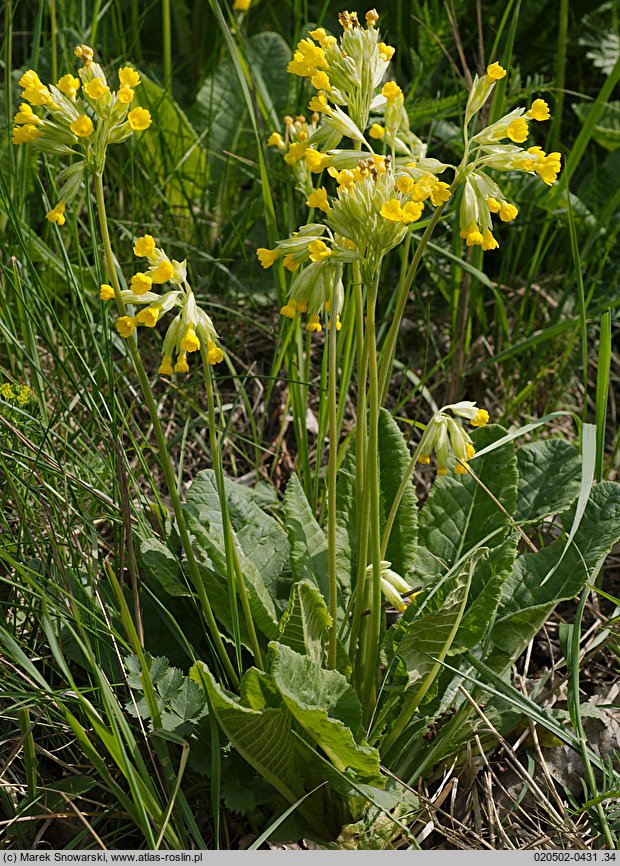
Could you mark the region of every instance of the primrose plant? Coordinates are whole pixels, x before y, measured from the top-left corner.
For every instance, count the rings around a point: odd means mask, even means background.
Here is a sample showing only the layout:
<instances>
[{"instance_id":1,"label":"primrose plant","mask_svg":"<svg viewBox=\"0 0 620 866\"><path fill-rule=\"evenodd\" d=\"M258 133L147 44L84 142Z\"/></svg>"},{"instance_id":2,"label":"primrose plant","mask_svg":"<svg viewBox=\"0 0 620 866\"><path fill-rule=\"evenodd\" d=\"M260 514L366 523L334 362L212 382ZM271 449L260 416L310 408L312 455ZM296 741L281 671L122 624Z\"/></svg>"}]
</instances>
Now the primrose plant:
<instances>
[{"instance_id":1,"label":"primrose plant","mask_svg":"<svg viewBox=\"0 0 620 866\"><path fill-rule=\"evenodd\" d=\"M285 339L309 352L314 336L326 354L329 455L320 521L295 474L278 508L266 510L251 490L224 477L212 368L224 358L215 327L188 283L186 262L171 260L149 233L134 239L134 254L148 263L127 281L116 265L106 218L103 176L107 146L146 129L152 120L146 108L129 108L141 76L130 67L120 68L116 94L86 45L75 50L84 63L78 78L69 73L48 88L31 69L20 79L24 92L12 138L71 163L59 173L60 201L46 216L59 226L83 179L93 178L108 282L99 289L102 301L116 301L117 325L137 377L151 420L174 520L167 521L165 538L147 537L141 546L141 571L159 601L193 637L185 660L192 689L200 691L205 714L184 721L183 738L191 747L214 736L208 772L219 772L221 758L234 750L230 773L245 785L249 773L261 776L272 793L266 806L272 813L294 804L299 831L352 846L358 838L410 836L404 817L417 808L411 785L463 749L475 724L472 706L489 683L507 689L511 666L560 600L574 597L592 578L619 535L620 491L615 483L596 484L585 508L577 508L581 460L572 445L556 438L515 448L515 437L490 422L488 412L468 399L445 406L429 418L412 452L385 404L404 310L423 254L437 225L454 221L463 246L497 250L496 228L517 218L517 206L502 192L502 176L526 173L552 186L560 170L560 155L528 144L531 124L549 119L549 105L539 98L484 127L480 113L506 72L495 59L473 83L465 106L462 161L454 166L428 155L425 143L411 130L403 90L389 75L394 49L381 39L376 10L368 11L363 26L354 12L342 12L338 37L319 27L298 43L287 70L311 85L310 118L288 116L267 141L282 156L291 181L310 210L308 221L289 236L257 251L260 263L289 281L282 310ZM166 377L187 373L192 353L202 359L213 470L199 471L182 503L158 409L137 341L140 326L152 329L170 312L158 373ZM386 255L402 244L405 265L394 291L391 322L382 341L377 334L379 291ZM354 437L341 438L339 427L347 382L342 375L343 346L353 346L356 380ZM132 688L142 688L166 663L145 655L129 660ZM412 476L435 460L438 474L423 508L419 507ZM486 715L504 733L517 718L486 693ZM554 514L564 529L540 551L529 538ZM146 650L159 650L146 634Z\"/></svg>"}]
</instances>

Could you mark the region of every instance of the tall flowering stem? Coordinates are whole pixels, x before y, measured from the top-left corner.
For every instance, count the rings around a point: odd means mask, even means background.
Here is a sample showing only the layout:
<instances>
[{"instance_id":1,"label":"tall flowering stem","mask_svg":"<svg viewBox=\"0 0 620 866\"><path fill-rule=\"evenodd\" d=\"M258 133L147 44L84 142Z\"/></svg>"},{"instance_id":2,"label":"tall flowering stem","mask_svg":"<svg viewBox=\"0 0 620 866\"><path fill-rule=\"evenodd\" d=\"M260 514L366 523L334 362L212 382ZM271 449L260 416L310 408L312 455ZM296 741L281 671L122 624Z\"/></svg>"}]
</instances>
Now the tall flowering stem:
<instances>
[{"instance_id":1,"label":"tall flowering stem","mask_svg":"<svg viewBox=\"0 0 620 866\"><path fill-rule=\"evenodd\" d=\"M218 657L232 684L238 686L238 677L227 653L208 598L191 543L182 509L173 468L168 452L167 443L152 391L137 345L135 335L131 334L127 340L129 351L148 410L156 440L161 464L173 509L181 543L187 559L191 579L199 599L205 620ZM126 310L115 266L107 219L102 173L94 175L98 217L103 244L105 263L120 316L126 316Z\"/></svg>"}]
</instances>

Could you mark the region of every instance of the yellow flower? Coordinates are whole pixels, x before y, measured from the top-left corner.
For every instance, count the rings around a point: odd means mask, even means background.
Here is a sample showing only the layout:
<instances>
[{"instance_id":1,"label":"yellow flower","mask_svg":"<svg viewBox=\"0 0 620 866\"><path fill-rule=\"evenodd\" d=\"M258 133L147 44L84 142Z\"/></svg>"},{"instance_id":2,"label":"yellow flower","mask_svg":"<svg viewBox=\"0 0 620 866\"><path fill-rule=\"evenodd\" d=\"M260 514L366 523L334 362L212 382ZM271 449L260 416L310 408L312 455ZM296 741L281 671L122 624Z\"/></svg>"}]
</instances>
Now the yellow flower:
<instances>
[{"instance_id":1,"label":"yellow flower","mask_svg":"<svg viewBox=\"0 0 620 866\"><path fill-rule=\"evenodd\" d=\"M104 83L102 79L95 77L84 85L84 90L89 97L94 100L97 100L109 92L109 86Z\"/></svg>"},{"instance_id":2,"label":"yellow flower","mask_svg":"<svg viewBox=\"0 0 620 866\"><path fill-rule=\"evenodd\" d=\"M157 372L161 375L173 375L172 358L170 355L164 355L161 363L159 367Z\"/></svg>"},{"instance_id":3,"label":"yellow flower","mask_svg":"<svg viewBox=\"0 0 620 866\"><path fill-rule=\"evenodd\" d=\"M327 74L323 71L319 71L312 76L311 81L312 85L318 90L325 90L327 91L331 90L331 85Z\"/></svg>"},{"instance_id":4,"label":"yellow flower","mask_svg":"<svg viewBox=\"0 0 620 866\"><path fill-rule=\"evenodd\" d=\"M60 91L70 99L74 99L80 87L80 80L70 74L66 74L59 79L56 86Z\"/></svg>"},{"instance_id":5,"label":"yellow flower","mask_svg":"<svg viewBox=\"0 0 620 866\"><path fill-rule=\"evenodd\" d=\"M182 352L178 357L176 362L174 366L174 371L178 373L189 373L189 367L187 362L186 353Z\"/></svg>"},{"instance_id":6,"label":"yellow flower","mask_svg":"<svg viewBox=\"0 0 620 866\"><path fill-rule=\"evenodd\" d=\"M499 214L501 221L505 222L509 222L515 219L518 214L518 209L514 205L507 202L503 202L500 207Z\"/></svg>"},{"instance_id":7,"label":"yellow flower","mask_svg":"<svg viewBox=\"0 0 620 866\"><path fill-rule=\"evenodd\" d=\"M487 229L485 229L482 234L482 249L486 251L495 249L499 247L497 240L493 237L492 233Z\"/></svg>"},{"instance_id":8,"label":"yellow flower","mask_svg":"<svg viewBox=\"0 0 620 866\"><path fill-rule=\"evenodd\" d=\"M102 284L100 287L100 291L99 296L101 300L105 301L113 299L115 297L115 293L113 287L108 284Z\"/></svg>"},{"instance_id":9,"label":"yellow flower","mask_svg":"<svg viewBox=\"0 0 620 866\"><path fill-rule=\"evenodd\" d=\"M396 181L396 187L401 193L405 195L409 195L413 189L415 182L410 176L406 175L401 175Z\"/></svg>"},{"instance_id":10,"label":"yellow flower","mask_svg":"<svg viewBox=\"0 0 620 866\"><path fill-rule=\"evenodd\" d=\"M420 454L417 460L417 462L423 465L429 465L430 463L430 455L428 454Z\"/></svg>"},{"instance_id":11,"label":"yellow flower","mask_svg":"<svg viewBox=\"0 0 620 866\"><path fill-rule=\"evenodd\" d=\"M221 348L219 348L214 342L210 341L207 344L207 364L213 365L222 362L224 358L224 354Z\"/></svg>"},{"instance_id":12,"label":"yellow flower","mask_svg":"<svg viewBox=\"0 0 620 866\"><path fill-rule=\"evenodd\" d=\"M26 71L20 78L18 83L21 88L28 90L32 89L35 90L44 86L35 71L31 69Z\"/></svg>"},{"instance_id":13,"label":"yellow flower","mask_svg":"<svg viewBox=\"0 0 620 866\"><path fill-rule=\"evenodd\" d=\"M131 277L131 291L137 295L141 295L151 290L152 284L152 280L150 276L141 272L139 272Z\"/></svg>"},{"instance_id":14,"label":"yellow flower","mask_svg":"<svg viewBox=\"0 0 620 866\"><path fill-rule=\"evenodd\" d=\"M152 120L150 112L146 109L139 107L129 111L127 118L131 129L135 131L141 131L147 129L151 124Z\"/></svg>"},{"instance_id":15,"label":"yellow flower","mask_svg":"<svg viewBox=\"0 0 620 866\"><path fill-rule=\"evenodd\" d=\"M246 11L250 8L251 0L234 0L233 6L233 10L238 11Z\"/></svg>"},{"instance_id":16,"label":"yellow flower","mask_svg":"<svg viewBox=\"0 0 620 866\"><path fill-rule=\"evenodd\" d=\"M315 262L321 261L332 255L332 250L328 248L324 241L320 240L314 240L309 243L307 248L310 255L310 259Z\"/></svg>"},{"instance_id":17,"label":"yellow flower","mask_svg":"<svg viewBox=\"0 0 620 866\"><path fill-rule=\"evenodd\" d=\"M501 209L501 203L491 196L488 196L487 201L488 208L491 213L499 213Z\"/></svg>"},{"instance_id":18,"label":"yellow flower","mask_svg":"<svg viewBox=\"0 0 620 866\"><path fill-rule=\"evenodd\" d=\"M334 45L337 41L335 37L327 34L326 30L322 27L314 30L310 32L310 36L320 44L323 49L329 48Z\"/></svg>"},{"instance_id":19,"label":"yellow flower","mask_svg":"<svg viewBox=\"0 0 620 866\"><path fill-rule=\"evenodd\" d=\"M46 219L51 222L57 224L61 226L65 224L65 202L60 201L55 207L46 214Z\"/></svg>"},{"instance_id":20,"label":"yellow flower","mask_svg":"<svg viewBox=\"0 0 620 866\"><path fill-rule=\"evenodd\" d=\"M526 119L521 117L512 121L508 126L506 130L506 136L516 143L522 143L528 138L528 125Z\"/></svg>"},{"instance_id":21,"label":"yellow flower","mask_svg":"<svg viewBox=\"0 0 620 866\"><path fill-rule=\"evenodd\" d=\"M319 319L318 315L311 315L306 325L306 330L309 332L315 332L320 333L322 330L322 326Z\"/></svg>"},{"instance_id":22,"label":"yellow flower","mask_svg":"<svg viewBox=\"0 0 620 866\"><path fill-rule=\"evenodd\" d=\"M379 15L376 9L374 8L366 12L365 17L366 22L368 28L373 28L378 20L379 19Z\"/></svg>"},{"instance_id":23,"label":"yellow flower","mask_svg":"<svg viewBox=\"0 0 620 866\"><path fill-rule=\"evenodd\" d=\"M279 258L279 254L277 250L272 250L265 248L258 248L256 252L262 267L266 269L272 266L277 259Z\"/></svg>"},{"instance_id":24,"label":"yellow flower","mask_svg":"<svg viewBox=\"0 0 620 866\"><path fill-rule=\"evenodd\" d=\"M548 186L554 183L561 168L561 156L559 152L554 152L543 156L533 165L534 170Z\"/></svg>"},{"instance_id":25,"label":"yellow flower","mask_svg":"<svg viewBox=\"0 0 620 866\"><path fill-rule=\"evenodd\" d=\"M398 96L402 95L402 91L395 81L387 81L383 86L381 93L389 102L393 102Z\"/></svg>"},{"instance_id":26,"label":"yellow flower","mask_svg":"<svg viewBox=\"0 0 620 866\"><path fill-rule=\"evenodd\" d=\"M417 221L421 217L423 210L423 204L417 202L409 201L402 207L402 221L405 223L409 223Z\"/></svg>"},{"instance_id":27,"label":"yellow flower","mask_svg":"<svg viewBox=\"0 0 620 866\"><path fill-rule=\"evenodd\" d=\"M311 208L317 208L329 214L331 208L328 200L326 188L322 187L313 191L306 201L306 205Z\"/></svg>"},{"instance_id":28,"label":"yellow flower","mask_svg":"<svg viewBox=\"0 0 620 866\"><path fill-rule=\"evenodd\" d=\"M472 221L468 227L465 232L466 245L469 246L478 245L482 245L483 241L483 237L480 231L476 222Z\"/></svg>"},{"instance_id":29,"label":"yellow flower","mask_svg":"<svg viewBox=\"0 0 620 866\"><path fill-rule=\"evenodd\" d=\"M300 141L292 142L289 146L288 152L284 156L284 160L288 165L292 165L303 157L307 147L306 142Z\"/></svg>"},{"instance_id":30,"label":"yellow flower","mask_svg":"<svg viewBox=\"0 0 620 866\"><path fill-rule=\"evenodd\" d=\"M143 309L137 314L136 318L138 322L150 328L155 327L159 317L159 308L150 306Z\"/></svg>"},{"instance_id":31,"label":"yellow flower","mask_svg":"<svg viewBox=\"0 0 620 866\"><path fill-rule=\"evenodd\" d=\"M505 77L507 73L506 72L497 61L487 66L487 77L493 82L501 79Z\"/></svg>"},{"instance_id":32,"label":"yellow flower","mask_svg":"<svg viewBox=\"0 0 620 866\"><path fill-rule=\"evenodd\" d=\"M324 168L328 167L331 161L329 155L320 152L312 148L307 148L304 153L304 158L311 172L316 173L321 172Z\"/></svg>"},{"instance_id":33,"label":"yellow flower","mask_svg":"<svg viewBox=\"0 0 620 866\"><path fill-rule=\"evenodd\" d=\"M93 133L94 129L92 121L88 116L83 114L71 123L69 127L72 132L77 136L87 138Z\"/></svg>"},{"instance_id":34,"label":"yellow flower","mask_svg":"<svg viewBox=\"0 0 620 866\"><path fill-rule=\"evenodd\" d=\"M483 409L478 409L476 414L474 418L470 421L471 425L475 427L485 427L489 420L489 414L487 410Z\"/></svg>"},{"instance_id":35,"label":"yellow flower","mask_svg":"<svg viewBox=\"0 0 620 866\"><path fill-rule=\"evenodd\" d=\"M328 104L324 92L320 92L311 99L308 107L313 111L329 115L333 112L331 108Z\"/></svg>"},{"instance_id":36,"label":"yellow flower","mask_svg":"<svg viewBox=\"0 0 620 866\"><path fill-rule=\"evenodd\" d=\"M35 89L28 89L24 90L22 97L33 105L39 106L46 105L52 108L58 108L47 88L43 84L41 86Z\"/></svg>"},{"instance_id":37,"label":"yellow flower","mask_svg":"<svg viewBox=\"0 0 620 866\"><path fill-rule=\"evenodd\" d=\"M438 181L434 186L430 194L431 203L436 207L448 201L450 197L450 185L444 182Z\"/></svg>"},{"instance_id":38,"label":"yellow flower","mask_svg":"<svg viewBox=\"0 0 620 866\"><path fill-rule=\"evenodd\" d=\"M281 134L278 132L272 132L267 141L267 146L274 146L281 147L284 143Z\"/></svg>"},{"instance_id":39,"label":"yellow flower","mask_svg":"<svg viewBox=\"0 0 620 866\"><path fill-rule=\"evenodd\" d=\"M117 319L116 326L118 332L121 337L126 338L130 337L133 332L136 325L136 321L134 317L122 316Z\"/></svg>"},{"instance_id":40,"label":"yellow flower","mask_svg":"<svg viewBox=\"0 0 620 866\"><path fill-rule=\"evenodd\" d=\"M535 99L532 105L526 116L538 121L547 121L550 117L550 112L548 104L542 99Z\"/></svg>"},{"instance_id":41,"label":"yellow flower","mask_svg":"<svg viewBox=\"0 0 620 866\"><path fill-rule=\"evenodd\" d=\"M283 262L285 268L292 272L296 271L300 265L300 261L295 261L292 254L289 254L284 257Z\"/></svg>"},{"instance_id":42,"label":"yellow flower","mask_svg":"<svg viewBox=\"0 0 620 866\"><path fill-rule=\"evenodd\" d=\"M385 135L385 128L381 125L375 122L371 126L368 133L371 138L379 140L383 140Z\"/></svg>"},{"instance_id":43,"label":"yellow flower","mask_svg":"<svg viewBox=\"0 0 620 866\"><path fill-rule=\"evenodd\" d=\"M149 257L153 255L156 245L155 239L151 235L147 234L135 240L133 248L134 255L138 257Z\"/></svg>"},{"instance_id":44,"label":"yellow flower","mask_svg":"<svg viewBox=\"0 0 620 866\"><path fill-rule=\"evenodd\" d=\"M280 308L280 315L293 319L297 316L297 310L293 303L289 302Z\"/></svg>"},{"instance_id":45,"label":"yellow flower","mask_svg":"<svg viewBox=\"0 0 620 866\"><path fill-rule=\"evenodd\" d=\"M29 143L42 136L42 132L33 124L26 124L24 125L14 127L12 131L12 144L18 144Z\"/></svg>"},{"instance_id":46,"label":"yellow flower","mask_svg":"<svg viewBox=\"0 0 620 866\"><path fill-rule=\"evenodd\" d=\"M386 219L393 222L400 222L403 218L403 212L401 204L398 199L390 199L383 204L380 211L380 215Z\"/></svg>"},{"instance_id":47,"label":"yellow flower","mask_svg":"<svg viewBox=\"0 0 620 866\"><path fill-rule=\"evenodd\" d=\"M15 115L13 119L16 124L30 124L34 125L41 124L42 120L33 111L30 105L26 103L20 103L19 110Z\"/></svg>"},{"instance_id":48,"label":"yellow flower","mask_svg":"<svg viewBox=\"0 0 620 866\"><path fill-rule=\"evenodd\" d=\"M92 61L94 54L93 49L86 45L80 45L75 48L74 52L75 56L81 59L84 66L88 66Z\"/></svg>"},{"instance_id":49,"label":"yellow flower","mask_svg":"<svg viewBox=\"0 0 620 866\"><path fill-rule=\"evenodd\" d=\"M118 73L119 81L121 85L130 88L136 88L140 83L140 74L130 66L119 68Z\"/></svg>"},{"instance_id":50,"label":"yellow flower","mask_svg":"<svg viewBox=\"0 0 620 866\"><path fill-rule=\"evenodd\" d=\"M395 52L395 48L386 44L380 41L377 45L378 52L381 60L388 62L391 60Z\"/></svg>"},{"instance_id":51,"label":"yellow flower","mask_svg":"<svg viewBox=\"0 0 620 866\"><path fill-rule=\"evenodd\" d=\"M195 332L194 328L190 325L187 329L180 343L180 348L185 352L191 353L200 349L200 341Z\"/></svg>"},{"instance_id":52,"label":"yellow flower","mask_svg":"<svg viewBox=\"0 0 620 866\"><path fill-rule=\"evenodd\" d=\"M162 284L171 279L174 275L174 269L172 265L169 261L164 260L155 268L149 271L149 275L153 283L158 284Z\"/></svg>"},{"instance_id":53,"label":"yellow flower","mask_svg":"<svg viewBox=\"0 0 620 866\"><path fill-rule=\"evenodd\" d=\"M472 443L468 442L466 444L466 455L468 460L472 459L476 452L474 447Z\"/></svg>"},{"instance_id":54,"label":"yellow flower","mask_svg":"<svg viewBox=\"0 0 620 866\"><path fill-rule=\"evenodd\" d=\"M117 95L118 101L122 104L130 104L134 97L134 91L130 87L123 85L118 89Z\"/></svg>"}]
</instances>

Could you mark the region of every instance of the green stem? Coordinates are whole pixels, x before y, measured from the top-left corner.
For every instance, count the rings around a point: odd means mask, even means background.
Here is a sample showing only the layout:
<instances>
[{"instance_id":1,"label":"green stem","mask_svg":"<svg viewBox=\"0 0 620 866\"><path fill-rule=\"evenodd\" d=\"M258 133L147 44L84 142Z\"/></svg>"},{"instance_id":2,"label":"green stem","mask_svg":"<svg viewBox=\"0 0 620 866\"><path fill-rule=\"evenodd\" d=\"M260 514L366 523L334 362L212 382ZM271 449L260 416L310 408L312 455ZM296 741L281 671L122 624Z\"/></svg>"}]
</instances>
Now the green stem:
<instances>
[{"instance_id":1,"label":"green stem","mask_svg":"<svg viewBox=\"0 0 620 866\"><path fill-rule=\"evenodd\" d=\"M428 241L440 219L445 203L436 208L430 221L417 247L408 270L404 279L400 282L393 319L382 350L382 356L379 380L379 394L381 406L384 402L390 382L399 331L408 296L420 262Z\"/></svg>"},{"instance_id":2,"label":"green stem","mask_svg":"<svg viewBox=\"0 0 620 866\"><path fill-rule=\"evenodd\" d=\"M337 522L336 517L338 448L337 387L338 368L337 359L337 322L342 300L339 284L332 296L329 318L328 351L328 409L329 431L328 480L328 555L329 577L329 610L332 621L329 640L328 659L328 668L336 668L338 626L337 619L337 592L338 588L336 546Z\"/></svg>"},{"instance_id":3,"label":"green stem","mask_svg":"<svg viewBox=\"0 0 620 866\"><path fill-rule=\"evenodd\" d=\"M226 651L203 583L185 522L172 465L167 448L167 443L151 387L146 374L134 334L126 341L147 407L155 435L161 463L173 509L182 546L187 559L190 575L196 592L200 601L204 617L219 658L233 685L238 687L238 678ZM107 221L102 174L95 174L96 196L98 215L104 250L106 268L114 291L117 307L121 316L127 315L116 270Z\"/></svg>"},{"instance_id":4,"label":"green stem","mask_svg":"<svg viewBox=\"0 0 620 866\"><path fill-rule=\"evenodd\" d=\"M207 394L208 416L210 444L222 517L228 578L229 582L233 582L240 599L256 664L259 668L263 669L262 655L255 628L243 575L239 559L229 512L226 494L221 449L218 442L215 414L215 405L211 370L207 360L207 351L202 341L200 349L204 373ZM240 673L242 672L242 663L239 646L237 661ZM236 601L234 616L236 612Z\"/></svg>"},{"instance_id":5,"label":"green stem","mask_svg":"<svg viewBox=\"0 0 620 866\"><path fill-rule=\"evenodd\" d=\"M162 0L162 32L163 54L163 82L165 90L170 90L172 81L171 40L171 17L170 0Z\"/></svg>"},{"instance_id":6,"label":"green stem","mask_svg":"<svg viewBox=\"0 0 620 866\"><path fill-rule=\"evenodd\" d=\"M380 408L376 343L376 305L378 289L378 273L368 288L365 340L367 347L369 382L369 428L365 478L365 486L369 492L368 496L370 556L372 564L372 579L370 597L370 611L365 659L362 695L362 704L366 711L366 717L370 715L375 699L378 657L381 633L382 613L380 578L381 578L380 500L380 474L378 440L378 429Z\"/></svg>"},{"instance_id":7,"label":"green stem","mask_svg":"<svg viewBox=\"0 0 620 866\"><path fill-rule=\"evenodd\" d=\"M365 602L365 587L368 540L368 510L364 480L365 474L367 427L366 387L367 363L366 343L364 339L364 314L361 269L359 262L353 262L353 291L355 306L356 352L357 374L356 457L355 487L356 491L356 529L357 541L356 564L356 579L354 591L354 603L349 648L349 654L353 667L354 679L359 670L361 659L358 646L362 614Z\"/></svg>"},{"instance_id":8,"label":"green stem","mask_svg":"<svg viewBox=\"0 0 620 866\"><path fill-rule=\"evenodd\" d=\"M56 4L55 0L49 0L50 28L51 54L51 65L52 79L55 84L58 79L57 48L57 32L56 9Z\"/></svg>"}]
</instances>

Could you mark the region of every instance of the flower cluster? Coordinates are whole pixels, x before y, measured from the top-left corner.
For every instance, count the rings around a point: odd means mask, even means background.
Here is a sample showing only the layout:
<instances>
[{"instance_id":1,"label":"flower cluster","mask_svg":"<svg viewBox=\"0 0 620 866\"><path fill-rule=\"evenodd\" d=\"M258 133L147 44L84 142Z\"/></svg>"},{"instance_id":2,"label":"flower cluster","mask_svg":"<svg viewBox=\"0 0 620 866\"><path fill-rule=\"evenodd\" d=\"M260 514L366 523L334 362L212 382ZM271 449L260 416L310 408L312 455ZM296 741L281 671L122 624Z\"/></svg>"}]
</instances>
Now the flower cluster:
<instances>
[{"instance_id":1,"label":"flower cluster","mask_svg":"<svg viewBox=\"0 0 620 866\"><path fill-rule=\"evenodd\" d=\"M123 338L129 338L139 325L153 328L164 314L173 309L180 309L169 326L163 342L163 357L158 372L167 375L190 372L186 355L205 347L208 364L216 364L223 360L224 354L216 342L218 336L210 317L197 305L194 294L187 281L187 269L185 261L170 260L164 251L156 246L156 240L150 235L146 234L135 241L133 249L135 256L148 260L149 268L132 275L130 289L120 292L123 303L141 306L140 311L134 316L125 315L118 318L116 324L118 332ZM113 299L115 295L113 287L104 283L100 288L100 298L105 301ZM173 288L160 295L152 288L169 282Z\"/></svg>"},{"instance_id":2,"label":"flower cluster","mask_svg":"<svg viewBox=\"0 0 620 866\"><path fill-rule=\"evenodd\" d=\"M528 138L530 121L544 121L550 118L549 105L542 99L535 99L528 110L522 107L517 108L470 138L468 134L469 123L486 102L498 81L506 76L506 72L497 61L487 67L486 75L481 78L476 76L470 92L466 110L464 131L465 155L457 171L457 182L463 183L463 194L460 210L460 233L468 246L481 246L483 250L491 250L500 246L492 233L492 216L497 215L502 222L511 222L519 213L515 205L507 201L498 184L486 173L487 168L502 172L519 171L539 175L545 184L553 185L561 168L561 156L556 152L546 154L539 146L532 146L527 149L520 147Z\"/></svg>"},{"instance_id":3,"label":"flower cluster","mask_svg":"<svg viewBox=\"0 0 620 866\"><path fill-rule=\"evenodd\" d=\"M289 115L284 116L284 136L279 132L272 132L267 141L268 146L277 148L287 165L291 167L296 183L297 188L306 196L312 192L312 173L317 173L323 170L329 163L329 158L309 146L309 139L316 132L319 119L319 113L313 113L310 124L302 114L294 118Z\"/></svg>"},{"instance_id":4,"label":"flower cluster","mask_svg":"<svg viewBox=\"0 0 620 866\"><path fill-rule=\"evenodd\" d=\"M94 173L100 173L103 169L107 144L124 141L134 132L145 130L151 125L151 112L141 107L130 107L135 95L135 89L140 83L140 74L129 65L118 69L119 86L116 92L111 90L103 70L93 59L93 50L84 44L75 48L75 54L83 63L76 77L70 73L63 75L55 85L45 85L34 70L27 70L19 80L23 101L15 115L11 141L15 144L30 144L40 152L69 156L79 156L78 160L59 173L57 180L61 187L58 204L46 214L48 220L59 225L65 224L65 207L75 196L79 190L85 168Z\"/></svg>"},{"instance_id":5,"label":"flower cluster","mask_svg":"<svg viewBox=\"0 0 620 866\"><path fill-rule=\"evenodd\" d=\"M488 423L489 415L485 409L479 409L473 401L462 401L444 407L432 417L426 428L418 447L420 453L417 461L422 464L429 464L432 452L435 451L437 466L437 475L447 475L449 455L451 449L456 459L454 470L455 474L466 474L469 468L468 462L476 453L469 435L462 425L461 419L467 420L474 427L483 427Z\"/></svg>"},{"instance_id":6,"label":"flower cluster","mask_svg":"<svg viewBox=\"0 0 620 866\"><path fill-rule=\"evenodd\" d=\"M0 383L0 399L4 402L22 407L26 405L31 399L33 395L31 389L26 385L17 385L6 382Z\"/></svg>"}]
</instances>

